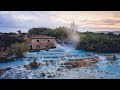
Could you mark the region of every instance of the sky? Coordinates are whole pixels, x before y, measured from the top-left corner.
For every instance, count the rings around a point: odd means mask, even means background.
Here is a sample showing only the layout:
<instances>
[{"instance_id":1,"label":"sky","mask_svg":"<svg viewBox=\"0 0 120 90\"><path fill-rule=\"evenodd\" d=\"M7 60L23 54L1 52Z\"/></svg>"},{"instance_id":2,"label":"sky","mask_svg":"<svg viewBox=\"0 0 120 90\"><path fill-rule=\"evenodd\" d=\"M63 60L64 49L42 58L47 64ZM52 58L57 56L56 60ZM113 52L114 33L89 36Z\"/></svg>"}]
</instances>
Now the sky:
<instances>
[{"instance_id":1,"label":"sky","mask_svg":"<svg viewBox=\"0 0 120 90\"><path fill-rule=\"evenodd\" d=\"M0 11L0 32L14 32L18 30L19 29L24 32L27 32L30 28L37 27L41 27L56 28L61 26L70 27L71 21L72 23L73 19L77 27L78 32L79 31L119 31L120 29L120 11Z\"/></svg>"}]
</instances>

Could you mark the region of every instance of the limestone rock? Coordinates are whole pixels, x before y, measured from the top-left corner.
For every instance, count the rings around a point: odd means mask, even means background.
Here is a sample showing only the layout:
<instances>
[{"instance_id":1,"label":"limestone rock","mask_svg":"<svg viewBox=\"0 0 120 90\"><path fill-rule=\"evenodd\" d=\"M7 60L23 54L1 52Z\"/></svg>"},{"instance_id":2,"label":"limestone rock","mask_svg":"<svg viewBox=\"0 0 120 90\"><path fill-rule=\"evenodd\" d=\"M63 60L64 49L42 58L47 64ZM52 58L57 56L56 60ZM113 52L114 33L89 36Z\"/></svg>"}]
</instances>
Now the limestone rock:
<instances>
[{"instance_id":1,"label":"limestone rock","mask_svg":"<svg viewBox=\"0 0 120 90\"><path fill-rule=\"evenodd\" d=\"M106 58L107 56L107 60L117 60L117 57L114 55L107 55Z\"/></svg>"},{"instance_id":2,"label":"limestone rock","mask_svg":"<svg viewBox=\"0 0 120 90\"><path fill-rule=\"evenodd\" d=\"M43 65L41 63L37 62L33 61L35 62L31 62L30 64L26 65L23 66L28 70L30 69L40 67L38 66Z\"/></svg>"},{"instance_id":3,"label":"limestone rock","mask_svg":"<svg viewBox=\"0 0 120 90\"><path fill-rule=\"evenodd\" d=\"M0 70L0 75L4 74L4 70Z\"/></svg>"},{"instance_id":4,"label":"limestone rock","mask_svg":"<svg viewBox=\"0 0 120 90\"><path fill-rule=\"evenodd\" d=\"M98 61L98 57L94 57L92 58L77 59L72 59L65 63L63 64L67 67L65 68L70 68L68 69L72 68L81 67L85 67L91 64L92 63L96 63Z\"/></svg>"}]
</instances>

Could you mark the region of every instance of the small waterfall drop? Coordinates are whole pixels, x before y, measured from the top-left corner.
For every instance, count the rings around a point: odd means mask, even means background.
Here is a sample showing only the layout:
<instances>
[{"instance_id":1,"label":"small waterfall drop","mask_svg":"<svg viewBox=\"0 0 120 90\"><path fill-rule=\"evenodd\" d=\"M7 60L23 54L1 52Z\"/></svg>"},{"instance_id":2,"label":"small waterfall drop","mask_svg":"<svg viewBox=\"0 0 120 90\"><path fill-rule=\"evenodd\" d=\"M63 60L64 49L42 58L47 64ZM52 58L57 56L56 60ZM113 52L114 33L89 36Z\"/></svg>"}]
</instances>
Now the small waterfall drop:
<instances>
[{"instance_id":1,"label":"small waterfall drop","mask_svg":"<svg viewBox=\"0 0 120 90\"><path fill-rule=\"evenodd\" d=\"M99 56L99 60L104 61L106 61L106 56Z\"/></svg>"},{"instance_id":2,"label":"small waterfall drop","mask_svg":"<svg viewBox=\"0 0 120 90\"><path fill-rule=\"evenodd\" d=\"M120 55L115 55L118 61L119 59L120 61Z\"/></svg>"}]
</instances>

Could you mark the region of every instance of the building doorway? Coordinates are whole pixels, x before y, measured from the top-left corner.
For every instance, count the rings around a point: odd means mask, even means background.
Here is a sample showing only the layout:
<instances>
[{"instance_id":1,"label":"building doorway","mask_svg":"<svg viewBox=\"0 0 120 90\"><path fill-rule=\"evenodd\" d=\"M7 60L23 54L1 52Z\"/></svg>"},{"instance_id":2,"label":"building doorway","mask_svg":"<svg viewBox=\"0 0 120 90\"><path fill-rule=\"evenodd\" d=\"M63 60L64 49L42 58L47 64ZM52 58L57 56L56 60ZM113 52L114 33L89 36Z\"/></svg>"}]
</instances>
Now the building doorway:
<instances>
[{"instance_id":1,"label":"building doorway","mask_svg":"<svg viewBox=\"0 0 120 90\"><path fill-rule=\"evenodd\" d=\"M40 45L38 45L37 44L36 49L40 49Z\"/></svg>"}]
</instances>

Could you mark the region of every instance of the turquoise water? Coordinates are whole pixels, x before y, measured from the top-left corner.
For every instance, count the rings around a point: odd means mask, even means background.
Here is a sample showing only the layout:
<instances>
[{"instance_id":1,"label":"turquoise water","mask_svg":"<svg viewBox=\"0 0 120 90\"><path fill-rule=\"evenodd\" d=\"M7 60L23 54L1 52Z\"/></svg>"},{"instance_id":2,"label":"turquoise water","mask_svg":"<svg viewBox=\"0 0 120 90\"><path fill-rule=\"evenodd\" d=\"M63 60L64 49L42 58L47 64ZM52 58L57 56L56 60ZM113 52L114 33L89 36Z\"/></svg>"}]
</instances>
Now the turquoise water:
<instances>
[{"instance_id":1,"label":"turquoise water","mask_svg":"<svg viewBox=\"0 0 120 90\"><path fill-rule=\"evenodd\" d=\"M97 70L108 72L113 74L120 75L120 60L117 60L113 61L100 61L94 66L98 66L97 67L93 67Z\"/></svg>"},{"instance_id":2,"label":"turquoise water","mask_svg":"<svg viewBox=\"0 0 120 90\"><path fill-rule=\"evenodd\" d=\"M58 49L50 49L49 51L43 50L42 50L39 52L26 52L24 55L27 57L25 58L18 59L12 62L2 63L0 63L0 68L8 67L12 67L21 66L25 65L33 61L31 58L32 57L37 57L38 61L37 59L38 62L42 62L46 60L58 60L63 57L65 59L72 59L77 58L75 59L79 58L77 59L82 58L86 58L91 56L82 56L79 54L86 54L89 52L85 52L81 50L75 50L69 51L69 52L64 50ZM69 57L66 56L69 55ZM76 55L78 56L73 56Z\"/></svg>"},{"instance_id":3,"label":"turquoise water","mask_svg":"<svg viewBox=\"0 0 120 90\"><path fill-rule=\"evenodd\" d=\"M45 66L40 66L39 68L31 70L34 71L47 71L47 70L51 72L52 71L54 71L54 73L58 72L53 70L57 70L54 68L58 68L60 67L60 63L63 63L69 59L75 59L86 58L90 58L96 56L96 55L99 56L99 61L95 64L89 67L93 69L93 70L102 71L107 73L111 73L111 74L120 76L120 56L116 54L114 55L117 55L117 60L111 61L106 60L106 57L104 56L100 56L99 54L85 51L80 50L68 49L61 49L57 48L55 49L49 49L48 51L44 50L42 50L39 52L26 52L24 55L27 57L25 58L18 59L12 62L2 63L0 63L0 68L11 67L16 68L17 66L24 67L22 66L28 64L33 61L32 57L37 57L37 62L40 62L44 64L46 62L44 61L54 60L55 62L55 64L54 65L50 64L48 66L44 65ZM96 75L97 78L99 74L100 73L96 74L95 72L91 73L92 70L88 69L78 69L74 70L68 70L66 72L66 70L61 73L65 74L65 75L60 77L55 77L58 78L81 78L81 76L78 76L81 75L86 76L82 74L90 75L89 74L92 76ZM88 73L84 73L87 72L84 70L88 70ZM64 59L64 61L61 61L61 59ZM70 74L67 74L68 71L69 71ZM38 76L34 76L35 79ZM71 75L69 77L66 75ZM80 74L79 73L79 72L83 72ZM106 79L108 77L107 75ZM39 74L38 75L39 77ZM92 74L94 75L91 75Z\"/></svg>"}]
</instances>

